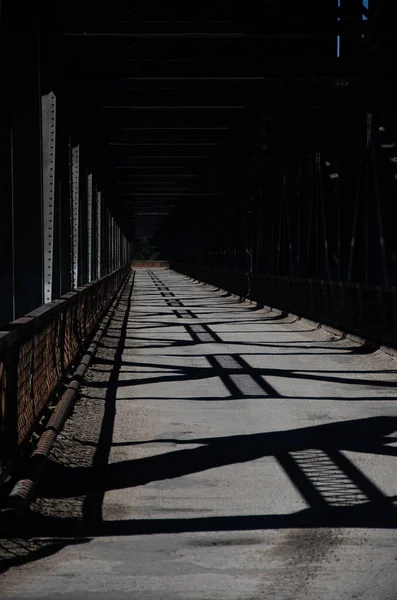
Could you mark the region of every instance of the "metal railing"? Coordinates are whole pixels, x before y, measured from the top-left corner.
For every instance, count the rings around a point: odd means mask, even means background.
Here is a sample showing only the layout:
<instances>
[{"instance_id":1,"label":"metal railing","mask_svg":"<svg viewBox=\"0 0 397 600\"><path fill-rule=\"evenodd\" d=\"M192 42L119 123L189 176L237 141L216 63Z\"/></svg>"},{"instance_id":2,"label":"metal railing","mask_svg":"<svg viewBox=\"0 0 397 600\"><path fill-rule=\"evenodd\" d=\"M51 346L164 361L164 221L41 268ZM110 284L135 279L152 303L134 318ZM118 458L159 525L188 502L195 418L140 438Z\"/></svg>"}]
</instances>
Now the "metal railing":
<instances>
[{"instance_id":1,"label":"metal railing","mask_svg":"<svg viewBox=\"0 0 397 600\"><path fill-rule=\"evenodd\" d=\"M65 372L79 354L86 346L106 312L117 292L128 276L131 270L129 264L108 275L63 296L58 300L44 306L9 324L7 331L0 332L0 483L13 464L19 460L27 443Z\"/></svg>"}]
</instances>

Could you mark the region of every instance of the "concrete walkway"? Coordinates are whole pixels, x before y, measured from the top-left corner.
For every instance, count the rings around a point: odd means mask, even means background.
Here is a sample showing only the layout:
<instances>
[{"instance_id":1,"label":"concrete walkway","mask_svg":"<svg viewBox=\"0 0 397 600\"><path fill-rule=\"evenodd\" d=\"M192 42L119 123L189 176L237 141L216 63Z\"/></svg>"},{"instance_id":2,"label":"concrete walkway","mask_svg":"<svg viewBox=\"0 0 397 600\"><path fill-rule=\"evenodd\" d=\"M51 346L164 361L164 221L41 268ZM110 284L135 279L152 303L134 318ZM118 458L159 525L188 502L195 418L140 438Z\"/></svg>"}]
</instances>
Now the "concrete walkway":
<instances>
[{"instance_id":1,"label":"concrete walkway","mask_svg":"<svg viewBox=\"0 0 397 600\"><path fill-rule=\"evenodd\" d=\"M72 416L57 443L30 514L17 539L0 540L3 574L0 578L0 598L79 600L85 599L136 600L257 600L267 598L274 600L395 600L397 593L397 515L394 505L397 498L397 416L396 359L367 349L296 320L266 312L215 289L166 270L138 271L132 297L128 286Z\"/></svg>"}]
</instances>

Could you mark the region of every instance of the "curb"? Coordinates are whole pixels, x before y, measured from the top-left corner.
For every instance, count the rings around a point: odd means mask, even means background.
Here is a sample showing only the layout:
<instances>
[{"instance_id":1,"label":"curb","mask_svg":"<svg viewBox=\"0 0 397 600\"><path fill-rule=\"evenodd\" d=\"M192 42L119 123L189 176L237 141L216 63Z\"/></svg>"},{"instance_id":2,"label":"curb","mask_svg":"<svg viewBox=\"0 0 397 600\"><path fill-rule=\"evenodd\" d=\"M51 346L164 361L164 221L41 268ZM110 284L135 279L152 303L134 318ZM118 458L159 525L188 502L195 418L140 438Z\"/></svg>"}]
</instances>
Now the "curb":
<instances>
[{"instance_id":1,"label":"curb","mask_svg":"<svg viewBox=\"0 0 397 600\"><path fill-rule=\"evenodd\" d=\"M354 342L368 346L391 356L397 358L397 349L382 342L366 338L341 330L336 327L312 320L306 317L284 310L266 305L249 298L244 298L245 301L250 303L254 302L264 310L280 315L289 316L293 317L310 325L317 329L321 328L328 332L341 337L341 339L347 339ZM181 274L196 282L199 282L209 286L215 288L216 286L196 279L185 274ZM233 293L218 286L215 291L221 291L229 293L236 298L241 299L239 295ZM173 272L180 274L176 271Z\"/></svg>"},{"instance_id":2,"label":"curb","mask_svg":"<svg viewBox=\"0 0 397 600\"><path fill-rule=\"evenodd\" d=\"M287 311L283 311L269 307L265 304L262 308L267 308L273 312L281 314L283 313L287 316L292 316L311 325L316 329L320 328L328 332L341 337L341 339L346 339L381 351L393 357L397 357L397 349L383 344L382 342L378 342L374 340L362 337L358 335L346 332L336 327L319 322L314 321Z\"/></svg>"},{"instance_id":3,"label":"curb","mask_svg":"<svg viewBox=\"0 0 397 600\"><path fill-rule=\"evenodd\" d=\"M44 471L45 465L57 436L62 430L67 419L70 415L73 408L84 377L96 354L100 342L108 327L127 285L131 280L131 288L133 287L135 278L135 271L133 271L117 294L117 295L106 315L99 327L97 332L69 382L66 389L58 403L27 464L23 477L16 482L8 497L6 505L0 512L0 533L5 534L14 528L26 511L36 488Z\"/></svg>"}]
</instances>

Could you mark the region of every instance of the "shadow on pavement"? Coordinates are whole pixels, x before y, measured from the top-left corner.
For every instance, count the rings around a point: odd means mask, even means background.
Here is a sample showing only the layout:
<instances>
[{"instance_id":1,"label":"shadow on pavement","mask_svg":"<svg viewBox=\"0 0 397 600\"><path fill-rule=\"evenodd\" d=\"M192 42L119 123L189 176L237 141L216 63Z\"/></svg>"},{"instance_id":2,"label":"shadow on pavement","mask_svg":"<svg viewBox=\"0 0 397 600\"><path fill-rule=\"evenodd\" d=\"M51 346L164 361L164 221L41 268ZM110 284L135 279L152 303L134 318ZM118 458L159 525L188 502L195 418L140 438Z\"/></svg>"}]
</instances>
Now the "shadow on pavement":
<instances>
[{"instance_id":1,"label":"shadow on pavement","mask_svg":"<svg viewBox=\"0 0 397 600\"><path fill-rule=\"evenodd\" d=\"M180 450L139 459L108 464L113 437L117 392L120 387L134 385L197 380L212 377L222 381L229 394L226 398L202 398L202 400L231 400L249 398L284 398L265 377L282 377L347 385L358 385L389 389L396 385L389 381L365 379L365 371L349 372L349 377L341 377L339 372L311 371L252 367L239 353L204 355L208 365L202 368L171 365L162 357L165 363L123 362L123 353L126 347L131 299L129 294L115 320L116 325L103 345L103 352L95 363L107 380L93 380L85 387L92 390L94 406L102 405L103 414L97 435L87 430L70 440L72 450L69 456L52 457L37 493L39 510L32 511L17 538L0 541L0 555L3 559L3 570L48 556L71 544L82 544L97 536L144 535L201 531L221 531L321 527L395 528L397 514L393 498L388 497L346 456L345 451L397 457L397 449L389 444L396 441L397 417L375 417L337 422L292 430L217 437L125 442L132 445L171 442L179 446ZM142 519L104 522L102 516L104 492L144 485L151 482L177 478L223 466L253 461L266 456L273 456L310 508L291 514L260 515L166 519ZM191 338L188 342L174 342L175 346L200 344L204 341L219 344L227 343L207 325L194 326L184 324L184 328ZM169 369L169 373L153 378L120 380L120 370L124 366ZM81 514L67 504L77 498L82 504ZM256 392L252 394L242 389L249 379L249 386L255 385ZM85 452L93 452L92 460L79 460ZM145 318L149 320L166 313L146 313ZM197 444L196 448L183 449L185 444ZM371 400L392 399L379 395ZM59 508L62 504L65 508L61 519ZM201 398L193 397L184 399L195 401ZM103 389L103 398L97 393ZM294 344L283 344L287 348Z\"/></svg>"}]
</instances>

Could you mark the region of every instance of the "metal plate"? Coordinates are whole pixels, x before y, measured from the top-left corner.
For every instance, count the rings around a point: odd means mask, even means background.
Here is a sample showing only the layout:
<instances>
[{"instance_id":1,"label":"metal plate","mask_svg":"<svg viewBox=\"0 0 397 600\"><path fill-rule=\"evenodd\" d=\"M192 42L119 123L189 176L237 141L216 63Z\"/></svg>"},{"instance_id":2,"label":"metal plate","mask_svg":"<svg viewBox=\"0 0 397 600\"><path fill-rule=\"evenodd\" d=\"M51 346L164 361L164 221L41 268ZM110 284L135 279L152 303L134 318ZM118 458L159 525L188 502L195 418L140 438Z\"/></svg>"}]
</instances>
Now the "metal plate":
<instances>
[{"instance_id":1,"label":"metal plate","mask_svg":"<svg viewBox=\"0 0 397 600\"><path fill-rule=\"evenodd\" d=\"M78 255L79 257L79 153L79 146L77 146L72 149L72 265L73 287L75 290L78 286L79 264Z\"/></svg>"},{"instance_id":2,"label":"metal plate","mask_svg":"<svg viewBox=\"0 0 397 600\"><path fill-rule=\"evenodd\" d=\"M112 272L114 269L113 259L114 253L114 226L113 217L112 217L109 212L109 272Z\"/></svg>"},{"instance_id":3,"label":"metal plate","mask_svg":"<svg viewBox=\"0 0 397 600\"><path fill-rule=\"evenodd\" d=\"M55 177L55 153L56 131L56 97L51 91L49 94L42 97L42 158L43 180L43 250L44 289L43 291L44 299L44 303L52 302L53 264L54 224Z\"/></svg>"},{"instance_id":4,"label":"metal plate","mask_svg":"<svg viewBox=\"0 0 397 600\"><path fill-rule=\"evenodd\" d=\"M92 242L93 220L93 178L92 174L88 174L88 194L87 201L88 223L88 282L92 282Z\"/></svg>"},{"instance_id":5,"label":"metal plate","mask_svg":"<svg viewBox=\"0 0 397 600\"><path fill-rule=\"evenodd\" d=\"M102 276L101 259L101 241L102 211L101 192L97 190L96 197L96 278L98 279Z\"/></svg>"}]
</instances>

